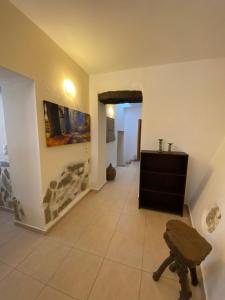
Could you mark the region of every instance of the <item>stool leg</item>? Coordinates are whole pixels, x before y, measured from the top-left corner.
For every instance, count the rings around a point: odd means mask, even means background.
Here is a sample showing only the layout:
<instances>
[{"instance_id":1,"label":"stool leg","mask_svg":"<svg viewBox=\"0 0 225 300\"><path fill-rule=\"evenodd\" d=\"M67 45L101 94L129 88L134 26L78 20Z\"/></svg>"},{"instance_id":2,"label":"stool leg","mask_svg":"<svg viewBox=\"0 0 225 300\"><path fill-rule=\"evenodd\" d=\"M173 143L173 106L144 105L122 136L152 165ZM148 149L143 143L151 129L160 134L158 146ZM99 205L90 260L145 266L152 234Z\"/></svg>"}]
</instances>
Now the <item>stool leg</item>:
<instances>
[{"instance_id":1,"label":"stool leg","mask_svg":"<svg viewBox=\"0 0 225 300\"><path fill-rule=\"evenodd\" d=\"M160 278L165 269L174 261L174 258L170 255L169 257L164 260L164 261L160 266L157 271L153 273L153 277L154 281L158 281Z\"/></svg>"},{"instance_id":2,"label":"stool leg","mask_svg":"<svg viewBox=\"0 0 225 300\"><path fill-rule=\"evenodd\" d=\"M197 275L196 268L192 268L188 269L190 270L191 277L191 281L193 286L197 286L198 284L198 279Z\"/></svg>"},{"instance_id":3,"label":"stool leg","mask_svg":"<svg viewBox=\"0 0 225 300\"><path fill-rule=\"evenodd\" d=\"M169 270L172 272L176 272L177 268L176 264L174 261L171 265L170 263Z\"/></svg>"},{"instance_id":4,"label":"stool leg","mask_svg":"<svg viewBox=\"0 0 225 300\"><path fill-rule=\"evenodd\" d=\"M177 273L179 277L179 282L181 286L181 288L179 300L187 300L191 298L192 294L189 287L188 278L188 268L183 264L177 261L176 260L177 272Z\"/></svg>"}]
</instances>

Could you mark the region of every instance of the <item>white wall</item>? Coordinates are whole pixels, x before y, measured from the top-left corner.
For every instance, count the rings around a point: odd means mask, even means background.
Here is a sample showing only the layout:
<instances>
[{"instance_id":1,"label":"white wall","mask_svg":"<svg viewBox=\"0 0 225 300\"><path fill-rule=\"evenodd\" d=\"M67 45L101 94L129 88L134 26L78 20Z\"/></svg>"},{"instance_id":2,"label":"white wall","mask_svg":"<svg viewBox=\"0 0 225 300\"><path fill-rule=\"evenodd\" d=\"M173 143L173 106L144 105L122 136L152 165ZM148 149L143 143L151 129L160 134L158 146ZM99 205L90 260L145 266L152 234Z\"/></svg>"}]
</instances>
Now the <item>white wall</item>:
<instances>
[{"instance_id":1,"label":"white wall","mask_svg":"<svg viewBox=\"0 0 225 300\"><path fill-rule=\"evenodd\" d=\"M116 123L116 130L119 131L124 131L124 108L127 107L123 105L125 104L117 104L119 105L115 105L115 109Z\"/></svg>"},{"instance_id":2,"label":"white wall","mask_svg":"<svg viewBox=\"0 0 225 300\"><path fill-rule=\"evenodd\" d=\"M110 163L111 163L113 167L116 167L117 163L117 142L116 125L116 109L115 105L107 105L105 106L106 112L106 116L114 119L115 125L115 140L106 144L106 168L108 167Z\"/></svg>"},{"instance_id":3,"label":"white wall","mask_svg":"<svg viewBox=\"0 0 225 300\"><path fill-rule=\"evenodd\" d=\"M206 175L199 188L199 196L197 201L191 203L192 217L196 226L201 234L205 235L208 241L212 244L213 248L211 253L203 263L203 273L205 280L207 299L213 300L224 299L225 287L224 288L225 276L225 241L224 237L225 221L225 138L215 155L209 163L208 173ZM210 233L206 230L206 216L210 209L216 206L220 207L222 217L217 227L214 232Z\"/></svg>"},{"instance_id":4,"label":"white wall","mask_svg":"<svg viewBox=\"0 0 225 300\"><path fill-rule=\"evenodd\" d=\"M117 140L114 141L109 143L106 143L106 168L108 167L110 163L111 163L113 167L116 167L117 165L117 151L116 153L117 147Z\"/></svg>"},{"instance_id":5,"label":"white wall","mask_svg":"<svg viewBox=\"0 0 225 300\"><path fill-rule=\"evenodd\" d=\"M163 138L166 142L174 142L173 150L186 151L189 155L188 180L187 184L186 201L190 203L194 226L201 232L201 222L204 210L208 207L207 199L211 201L217 201L219 194L221 199L225 198L224 184L223 180L214 180L214 185L211 186L207 196L199 196L208 175L212 169L211 161L223 141L225 133L225 58L206 60L156 66L140 69L129 70L91 76L90 83L90 104L96 111L98 106L97 93L113 90L129 90L133 89L142 90L143 94L142 125L142 136L141 149L158 149L158 138ZM208 294L208 299L213 300L222 299L225 292L224 282L225 278L223 269L217 266L224 266L224 258L225 248L222 242L223 236L216 236L211 240L212 244L217 250L212 253L208 264L204 264L205 283ZM92 160L102 152L101 128L97 138L92 139ZM103 180L102 166L104 162L99 161L98 171L93 179L93 183L100 185ZM98 114L94 114L92 108L92 124L98 127L101 123ZM224 168L225 161L221 159L220 164ZM222 216L225 215L225 208L222 208ZM222 170L220 178L224 178ZM217 280L216 284L213 279Z\"/></svg>"},{"instance_id":6,"label":"white wall","mask_svg":"<svg viewBox=\"0 0 225 300\"><path fill-rule=\"evenodd\" d=\"M42 193L44 197L48 184L61 173L65 166L72 162L87 160L90 156L90 143L84 143L55 147L50 148L46 146L45 131L45 126L43 108L43 100L47 100L75 109L88 113L89 111L89 75L83 70L39 28L17 9L7 0L0 0L0 34L1 38L0 57L0 66L16 72L34 80L35 84L38 127L38 134L40 150ZM63 88L63 80L70 79L76 87L76 97L72 98L67 95Z\"/></svg>"},{"instance_id":7,"label":"white wall","mask_svg":"<svg viewBox=\"0 0 225 300\"><path fill-rule=\"evenodd\" d=\"M116 132L116 140L117 138L116 145L116 153L117 155L116 160L116 164L120 166L125 166L124 147L124 129L125 125L124 108L127 106L124 104L119 104L115 106L116 108L116 124L115 128ZM118 147L118 131L123 131L123 138L121 135L119 148ZM118 149L119 150L119 154L118 151Z\"/></svg>"},{"instance_id":8,"label":"white wall","mask_svg":"<svg viewBox=\"0 0 225 300\"><path fill-rule=\"evenodd\" d=\"M173 149L187 152L190 156L189 163L189 173L187 186L186 201L188 202L194 199L199 185L208 167L208 162L218 147L223 137L225 126L225 120L223 114L225 107L225 87L223 79L225 75L224 67L225 65L225 59L216 59L214 60L208 60L159 66L95 75L91 76L90 81L90 104L92 108L92 124L99 125L99 133L102 129L98 114L94 113L93 106L97 111L97 94L104 91L113 90L136 89L142 90L144 99L142 111L142 136L141 149L158 149L158 138L162 138L166 141L164 145L167 149L167 142L174 142ZM102 149L101 142L101 134L97 137L92 138L92 151L92 158L95 159L96 153ZM102 165L100 161L98 173L94 181L102 182Z\"/></svg>"},{"instance_id":9,"label":"white wall","mask_svg":"<svg viewBox=\"0 0 225 300\"><path fill-rule=\"evenodd\" d=\"M2 95L4 108L6 133L7 137L10 166L10 173L13 191L13 195L20 201L25 214L25 216L22 221L24 223L44 230L44 217L42 203L41 175L40 164L40 159L38 139L38 131L36 106L35 87L33 81L21 76L15 75L15 73L9 72L2 69L0 71L0 85L2 89Z\"/></svg>"},{"instance_id":10,"label":"white wall","mask_svg":"<svg viewBox=\"0 0 225 300\"><path fill-rule=\"evenodd\" d=\"M105 137L105 133L104 122L101 118L102 113L102 109L104 109L104 105L98 102L98 94L104 91L133 89L136 90L142 90L142 83L134 77L141 75L141 72L138 70L131 70L133 71L116 72L105 74L94 75L90 76L90 87L89 91L90 99L90 112L92 119L92 139L91 148L92 170L92 177L91 184L94 189L99 189L105 182L105 162L104 158L105 152L105 141L103 137ZM133 73L132 77L128 74ZM119 78L116 76L119 75Z\"/></svg>"},{"instance_id":11,"label":"white wall","mask_svg":"<svg viewBox=\"0 0 225 300\"><path fill-rule=\"evenodd\" d=\"M100 190L102 186L106 183L106 172L105 168L106 164L106 138L105 140L106 132L106 121L105 123L106 114L105 105L97 101L97 106L95 102L90 103L90 110L92 111L91 135L92 139L91 146L92 153L91 158L91 165L90 184L91 188L95 190Z\"/></svg>"},{"instance_id":12,"label":"white wall","mask_svg":"<svg viewBox=\"0 0 225 300\"><path fill-rule=\"evenodd\" d=\"M117 105L106 105L106 116L111 117L115 119L115 141L106 144L106 168L111 162L114 167L118 166L117 165L117 131L124 131L124 157L123 159L124 163L128 162L131 160L135 159L137 152L137 143L138 125L138 121L141 117L141 104L119 104Z\"/></svg>"},{"instance_id":13,"label":"white wall","mask_svg":"<svg viewBox=\"0 0 225 300\"><path fill-rule=\"evenodd\" d=\"M138 120L141 119L141 104L138 104L134 105L134 104L129 107L124 109L124 135L125 133L124 139L125 143L124 152L124 156L125 162L128 162L137 158L137 147L138 127Z\"/></svg>"},{"instance_id":14,"label":"white wall","mask_svg":"<svg viewBox=\"0 0 225 300\"><path fill-rule=\"evenodd\" d=\"M6 158L4 154L3 147L7 144L6 135L5 126L5 122L3 106L2 93L0 88L0 160L5 160Z\"/></svg>"}]
</instances>

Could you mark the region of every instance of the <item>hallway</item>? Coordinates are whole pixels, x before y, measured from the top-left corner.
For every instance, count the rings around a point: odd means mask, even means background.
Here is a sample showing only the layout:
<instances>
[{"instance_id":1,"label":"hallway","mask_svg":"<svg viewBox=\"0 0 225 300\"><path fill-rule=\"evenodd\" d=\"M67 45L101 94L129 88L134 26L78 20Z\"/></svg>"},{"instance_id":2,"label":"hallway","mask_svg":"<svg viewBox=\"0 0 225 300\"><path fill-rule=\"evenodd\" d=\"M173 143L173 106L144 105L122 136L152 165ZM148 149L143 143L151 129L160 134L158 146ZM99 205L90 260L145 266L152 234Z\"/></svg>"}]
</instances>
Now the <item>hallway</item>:
<instances>
[{"instance_id":1,"label":"hallway","mask_svg":"<svg viewBox=\"0 0 225 300\"><path fill-rule=\"evenodd\" d=\"M176 275L167 270L158 283L152 281L152 273L168 254L168 250L164 243L163 236L166 220L180 217L157 212L138 209L138 181L139 167L137 162L125 167L117 168L117 176L116 180L105 185L99 193L91 192L81 201L45 236L14 226L11 215L0 210L0 298L4 300L70 300L74 299L81 300L85 299L96 300L174 300L178 298L179 284ZM192 287L193 300L205 300L201 287ZM190 222L186 214L182 219L186 222Z\"/></svg>"}]
</instances>

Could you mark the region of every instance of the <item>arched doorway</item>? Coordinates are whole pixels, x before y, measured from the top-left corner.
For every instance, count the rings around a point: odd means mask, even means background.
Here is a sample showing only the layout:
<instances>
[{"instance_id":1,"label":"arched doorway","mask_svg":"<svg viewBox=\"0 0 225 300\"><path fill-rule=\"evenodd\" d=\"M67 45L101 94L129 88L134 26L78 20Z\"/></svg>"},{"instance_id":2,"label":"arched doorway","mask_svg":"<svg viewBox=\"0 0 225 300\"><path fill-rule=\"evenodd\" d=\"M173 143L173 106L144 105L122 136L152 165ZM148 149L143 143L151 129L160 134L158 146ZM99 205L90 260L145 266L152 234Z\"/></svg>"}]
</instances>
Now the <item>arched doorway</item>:
<instances>
[{"instance_id":1,"label":"arched doorway","mask_svg":"<svg viewBox=\"0 0 225 300\"><path fill-rule=\"evenodd\" d=\"M136 90L117 90L115 91L108 91L98 94L99 110L99 124L101 135L99 138L103 142L98 146L102 147L101 154L102 152L101 161L105 160L105 168L111 163L115 167L126 166L130 163L139 159L141 130L141 105L143 101L143 96L142 91ZM116 114L108 114L108 108ZM120 111L120 118L118 117L117 112ZM123 119L123 125L121 125L121 118ZM121 117L121 107L123 112ZM121 155L122 151L124 155Z\"/></svg>"}]
</instances>

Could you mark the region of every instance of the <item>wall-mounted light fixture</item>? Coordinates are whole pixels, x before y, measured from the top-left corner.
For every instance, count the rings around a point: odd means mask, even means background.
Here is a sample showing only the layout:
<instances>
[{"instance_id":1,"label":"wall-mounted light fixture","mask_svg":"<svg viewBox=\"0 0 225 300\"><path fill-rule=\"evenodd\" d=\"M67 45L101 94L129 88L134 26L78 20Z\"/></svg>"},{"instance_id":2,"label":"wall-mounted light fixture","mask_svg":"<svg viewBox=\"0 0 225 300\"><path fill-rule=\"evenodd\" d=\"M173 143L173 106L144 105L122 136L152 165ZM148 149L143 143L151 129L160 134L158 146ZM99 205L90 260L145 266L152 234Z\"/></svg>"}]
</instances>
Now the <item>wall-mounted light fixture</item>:
<instances>
[{"instance_id":1,"label":"wall-mounted light fixture","mask_svg":"<svg viewBox=\"0 0 225 300\"><path fill-rule=\"evenodd\" d=\"M63 83L64 91L66 95L72 98L74 98L76 95L76 90L75 86L71 80L67 79L65 79Z\"/></svg>"}]
</instances>

